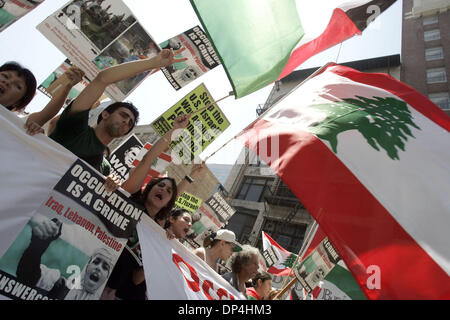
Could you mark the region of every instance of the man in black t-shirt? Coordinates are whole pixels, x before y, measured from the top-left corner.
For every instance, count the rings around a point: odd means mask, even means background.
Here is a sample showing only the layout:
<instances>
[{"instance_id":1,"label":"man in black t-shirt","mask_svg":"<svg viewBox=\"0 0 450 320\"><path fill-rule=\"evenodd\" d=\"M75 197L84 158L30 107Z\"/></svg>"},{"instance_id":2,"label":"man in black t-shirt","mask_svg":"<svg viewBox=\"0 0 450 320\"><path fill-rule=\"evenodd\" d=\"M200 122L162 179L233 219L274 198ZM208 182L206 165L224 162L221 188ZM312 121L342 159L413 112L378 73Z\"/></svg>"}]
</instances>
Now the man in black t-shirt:
<instances>
[{"instance_id":1,"label":"man in black t-shirt","mask_svg":"<svg viewBox=\"0 0 450 320\"><path fill-rule=\"evenodd\" d=\"M102 70L93 80L63 112L50 136L54 140L62 145L106 175L108 171L103 160L103 154L106 147L113 139L126 135L133 129L138 120L138 111L131 103L121 102L113 103L100 114L95 128L91 128L88 124L88 114L90 109L103 93L107 86L149 70L169 66L176 62L181 62L187 59L175 59L174 51L165 49L160 51L157 55L151 58L124 63Z\"/></svg>"}]
</instances>

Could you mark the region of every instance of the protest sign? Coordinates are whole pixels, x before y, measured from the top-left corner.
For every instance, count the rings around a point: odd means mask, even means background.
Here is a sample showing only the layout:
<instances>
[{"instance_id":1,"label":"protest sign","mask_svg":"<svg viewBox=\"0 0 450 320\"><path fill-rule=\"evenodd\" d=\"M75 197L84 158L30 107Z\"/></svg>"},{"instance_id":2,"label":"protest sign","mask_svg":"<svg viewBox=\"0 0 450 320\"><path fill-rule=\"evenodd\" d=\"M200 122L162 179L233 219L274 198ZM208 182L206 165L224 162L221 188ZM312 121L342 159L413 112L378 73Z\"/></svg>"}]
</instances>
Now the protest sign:
<instances>
[{"instance_id":1,"label":"protest sign","mask_svg":"<svg viewBox=\"0 0 450 320\"><path fill-rule=\"evenodd\" d=\"M140 153L143 146L139 139L133 134L125 140L113 151L108 159L111 165L111 173L120 178L122 182L128 179L130 168L134 167L133 163L139 153Z\"/></svg>"},{"instance_id":2,"label":"protest sign","mask_svg":"<svg viewBox=\"0 0 450 320\"><path fill-rule=\"evenodd\" d=\"M180 49L185 48L176 58L187 58L187 61L175 63L171 66L167 67L161 69L167 79L174 88L178 90L220 64L220 60L217 55L212 45L204 31L198 26L196 26L160 44L161 49L171 48L175 51Z\"/></svg>"},{"instance_id":3,"label":"protest sign","mask_svg":"<svg viewBox=\"0 0 450 320\"><path fill-rule=\"evenodd\" d=\"M217 105L213 104L214 100L203 83L189 93L173 106L165 112L153 122L151 124L155 131L161 136L168 132L173 127L173 123L176 117L182 114L189 114L201 109L198 113L196 113L191 117L187 126L169 145L170 147L183 163L190 163L210 144L223 132L227 129L230 124L227 118Z\"/></svg>"},{"instance_id":4,"label":"protest sign","mask_svg":"<svg viewBox=\"0 0 450 320\"><path fill-rule=\"evenodd\" d=\"M235 212L235 211L221 195L218 191L212 195L212 196L202 203L198 210L193 215L193 220L195 221L192 226L190 232L186 237L186 241L195 248L202 246L204 239L213 232L215 232L219 229L222 228Z\"/></svg>"},{"instance_id":5,"label":"protest sign","mask_svg":"<svg viewBox=\"0 0 450 320\"><path fill-rule=\"evenodd\" d=\"M176 208L182 208L187 210L192 213L198 210L203 200L187 192L183 192L176 200L175 205Z\"/></svg>"},{"instance_id":6,"label":"protest sign","mask_svg":"<svg viewBox=\"0 0 450 320\"><path fill-rule=\"evenodd\" d=\"M214 216L215 220L219 220L222 227L225 223L229 220L236 210L225 200L221 194L217 190L210 198L205 201L205 203L210 210L208 211Z\"/></svg>"},{"instance_id":7,"label":"protest sign","mask_svg":"<svg viewBox=\"0 0 450 320\"><path fill-rule=\"evenodd\" d=\"M88 79L93 79L102 69L122 63L154 56L160 51L159 47L134 16L127 6L121 0L105 0L100 4L94 1L83 0L85 1L70 1L38 25L37 29L63 53L67 58L84 71ZM106 93L112 100L122 101L138 86L149 73L145 72L108 86Z\"/></svg>"},{"instance_id":8,"label":"protest sign","mask_svg":"<svg viewBox=\"0 0 450 320\"><path fill-rule=\"evenodd\" d=\"M326 237L303 261L295 266L294 270L294 274L303 287L308 293L308 294L312 292L334 267L340 259L339 255L329 240Z\"/></svg>"},{"instance_id":9,"label":"protest sign","mask_svg":"<svg viewBox=\"0 0 450 320\"><path fill-rule=\"evenodd\" d=\"M242 295L216 272L204 261L197 256L175 239L168 241L165 232L156 222L143 214L141 222L138 223L137 229L142 252L145 276L147 288L151 288L148 292L148 300L155 300L234 300L241 299Z\"/></svg>"},{"instance_id":10,"label":"protest sign","mask_svg":"<svg viewBox=\"0 0 450 320\"><path fill-rule=\"evenodd\" d=\"M22 0L0 0L0 32L6 29L10 25L19 19L32 10L45 0L36 0L32 1Z\"/></svg>"},{"instance_id":11,"label":"protest sign","mask_svg":"<svg viewBox=\"0 0 450 320\"><path fill-rule=\"evenodd\" d=\"M116 262L144 209L130 201L122 191L118 190L111 194L106 192L103 186L104 180L100 174L57 143L42 134L31 138L23 129L23 121L4 108L0 108L0 127L2 139L0 143L5 161L0 168L0 172L3 178L0 187L0 201L3 205L0 209L0 284L1 299L20 299L35 300L58 299L98 299ZM96 272L90 267L98 263L102 264L101 271ZM26 149L28 157L17 157Z\"/></svg>"}]
</instances>

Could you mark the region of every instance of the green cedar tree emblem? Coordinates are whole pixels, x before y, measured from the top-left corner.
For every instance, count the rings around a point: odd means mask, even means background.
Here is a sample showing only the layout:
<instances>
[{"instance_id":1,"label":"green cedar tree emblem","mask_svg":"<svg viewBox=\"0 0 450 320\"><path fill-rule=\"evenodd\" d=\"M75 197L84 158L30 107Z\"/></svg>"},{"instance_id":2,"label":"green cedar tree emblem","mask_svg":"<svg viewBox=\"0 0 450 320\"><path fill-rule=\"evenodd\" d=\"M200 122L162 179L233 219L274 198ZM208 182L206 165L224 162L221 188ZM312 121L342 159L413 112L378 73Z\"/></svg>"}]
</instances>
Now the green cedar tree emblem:
<instances>
[{"instance_id":1,"label":"green cedar tree emblem","mask_svg":"<svg viewBox=\"0 0 450 320\"><path fill-rule=\"evenodd\" d=\"M338 142L337 137L339 133L349 130L358 130L372 147L378 151L383 148L392 160L399 159L398 149L405 151L405 142L407 142L409 136L414 138L409 126L421 130L413 121L412 115L405 102L391 97L384 98L376 97L372 99L366 97L356 96L356 98L347 98L342 101L325 104L312 105L309 107L326 113L326 119L308 128L308 131L315 134L320 138L330 142L332 150L337 154L337 148Z\"/></svg>"},{"instance_id":2,"label":"green cedar tree emblem","mask_svg":"<svg viewBox=\"0 0 450 320\"><path fill-rule=\"evenodd\" d=\"M282 262L282 266L283 265L288 268L292 268L293 265L297 257L297 255L296 255L292 253L291 252L290 256L289 256L285 259L286 260Z\"/></svg>"}]
</instances>

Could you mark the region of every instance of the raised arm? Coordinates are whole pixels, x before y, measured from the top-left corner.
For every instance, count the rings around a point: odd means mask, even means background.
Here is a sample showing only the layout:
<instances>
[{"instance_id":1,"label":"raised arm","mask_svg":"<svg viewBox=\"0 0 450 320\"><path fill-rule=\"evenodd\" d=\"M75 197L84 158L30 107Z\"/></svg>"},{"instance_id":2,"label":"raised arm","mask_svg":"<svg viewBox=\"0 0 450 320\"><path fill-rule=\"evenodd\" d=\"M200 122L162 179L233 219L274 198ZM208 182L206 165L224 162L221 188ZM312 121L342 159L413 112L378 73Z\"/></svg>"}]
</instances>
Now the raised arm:
<instances>
[{"instance_id":1,"label":"raised arm","mask_svg":"<svg viewBox=\"0 0 450 320\"><path fill-rule=\"evenodd\" d=\"M54 117L60 110L67 98L71 89L79 82L81 81L84 75L84 72L76 66L72 66L69 70L66 71L61 80L59 89L51 95L53 96L51 100L41 111L33 113L28 117L25 125L25 129L27 129L27 133L32 134L34 133L33 129L33 125L37 125L41 127Z\"/></svg>"},{"instance_id":2,"label":"raised arm","mask_svg":"<svg viewBox=\"0 0 450 320\"><path fill-rule=\"evenodd\" d=\"M148 172L156 158L163 152L168 149L168 144L174 132L176 133L176 130L182 129L186 127L189 121L190 115L180 115L175 119L174 123L173 128L164 135L162 139L161 137L144 156L138 165L131 173L128 179L122 184L122 188L126 190L132 194L138 191L141 187L146 177Z\"/></svg>"},{"instance_id":3,"label":"raised arm","mask_svg":"<svg viewBox=\"0 0 450 320\"><path fill-rule=\"evenodd\" d=\"M195 178L199 176L199 175L206 166L204 162L200 163L202 164L195 164L192 168L191 173L187 176L186 176L177 184L177 188L178 196L180 196L186 189L189 184L193 182ZM192 182L189 180L192 179Z\"/></svg>"},{"instance_id":4,"label":"raised arm","mask_svg":"<svg viewBox=\"0 0 450 320\"><path fill-rule=\"evenodd\" d=\"M152 69L164 67L171 65L176 62L181 62L186 60L188 58L178 59L174 56L180 52L175 53L171 50L161 50L157 55L151 58L138 60L113 66L101 71L85 89L80 94L73 103L70 111L71 113L80 112L91 108L91 107L103 93L107 86L141 73Z\"/></svg>"}]
</instances>

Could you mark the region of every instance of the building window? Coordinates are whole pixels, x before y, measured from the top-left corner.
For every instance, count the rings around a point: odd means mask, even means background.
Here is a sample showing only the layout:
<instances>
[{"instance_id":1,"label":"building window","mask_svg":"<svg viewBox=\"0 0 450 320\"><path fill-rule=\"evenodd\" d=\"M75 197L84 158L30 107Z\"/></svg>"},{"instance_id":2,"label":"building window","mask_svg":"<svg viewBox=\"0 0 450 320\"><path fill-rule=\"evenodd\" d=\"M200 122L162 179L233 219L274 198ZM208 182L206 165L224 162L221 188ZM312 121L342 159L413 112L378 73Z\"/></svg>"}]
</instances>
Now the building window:
<instances>
[{"instance_id":1,"label":"building window","mask_svg":"<svg viewBox=\"0 0 450 320\"><path fill-rule=\"evenodd\" d=\"M307 226L302 224L285 224L281 221L277 221L266 219L263 224L262 231L266 232L270 236L279 244L285 249L293 253L298 254L299 251L303 242ZM260 238L256 246L262 249L262 241Z\"/></svg>"},{"instance_id":2,"label":"building window","mask_svg":"<svg viewBox=\"0 0 450 320\"><path fill-rule=\"evenodd\" d=\"M423 24L424 26L433 24L437 24L439 22L438 17L437 15L433 15L435 16L424 17L423 20Z\"/></svg>"},{"instance_id":3,"label":"building window","mask_svg":"<svg viewBox=\"0 0 450 320\"><path fill-rule=\"evenodd\" d=\"M440 30L438 29L432 29L434 30L425 31L424 34L424 40L426 41L430 41L440 39Z\"/></svg>"},{"instance_id":4,"label":"building window","mask_svg":"<svg viewBox=\"0 0 450 320\"><path fill-rule=\"evenodd\" d=\"M434 103L444 110L450 110L450 100L449 93L447 92L443 92L439 93L434 93L429 95L429 99Z\"/></svg>"},{"instance_id":5,"label":"building window","mask_svg":"<svg viewBox=\"0 0 450 320\"><path fill-rule=\"evenodd\" d=\"M237 211L228 221L226 228L234 232L236 236L237 241L242 244L247 243L249 237L257 218L258 211L241 208L235 208Z\"/></svg>"},{"instance_id":6,"label":"building window","mask_svg":"<svg viewBox=\"0 0 450 320\"><path fill-rule=\"evenodd\" d=\"M270 187L274 179L272 178L268 179L264 178L245 177L237 198L238 199L259 202L265 202L264 196L270 195Z\"/></svg>"},{"instance_id":7,"label":"building window","mask_svg":"<svg viewBox=\"0 0 450 320\"><path fill-rule=\"evenodd\" d=\"M441 47L435 47L437 48L432 48L426 49L425 53L426 61L439 60L444 58L443 48Z\"/></svg>"},{"instance_id":8,"label":"building window","mask_svg":"<svg viewBox=\"0 0 450 320\"><path fill-rule=\"evenodd\" d=\"M427 72L427 82L428 84L437 83L447 82L447 80L445 68L436 68L434 69L428 69Z\"/></svg>"}]
</instances>

